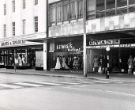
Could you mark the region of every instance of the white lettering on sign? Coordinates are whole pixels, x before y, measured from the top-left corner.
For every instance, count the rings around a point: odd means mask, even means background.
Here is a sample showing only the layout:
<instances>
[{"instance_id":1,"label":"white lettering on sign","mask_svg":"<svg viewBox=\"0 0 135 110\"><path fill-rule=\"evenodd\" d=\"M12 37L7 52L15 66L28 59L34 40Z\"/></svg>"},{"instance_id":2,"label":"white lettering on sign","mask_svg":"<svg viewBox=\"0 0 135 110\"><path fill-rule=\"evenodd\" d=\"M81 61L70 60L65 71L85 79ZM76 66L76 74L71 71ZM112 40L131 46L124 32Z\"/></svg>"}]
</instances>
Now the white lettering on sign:
<instances>
[{"instance_id":1,"label":"white lettering on sign","mask_svg":"<svg viewBox=\"0 0 135 110\"><path fill-rule=\"evenodd\" d=\"M113 45L120 44L120 40L116 39L117 40L93 40L89 41L89 45Z\"/></svg>"},{"instance_id":2,"label":"white lettering on sign","mask_svg":"<svg viewBox=\"0 0 135 110\"><path fill-rule=\"evenodd\" d=\"M120 44L119 47L131 47L131 44Z\"/></svg>"},{"instance_id":3,"label":"white lettering on sign","mask_svg":"<svg viewBox=\"0 0 135 110\"><path fill-rule=\"evenodd\" d=\"M1 47L12 46L18 45L25 44L25 41L23 40L18 40L14 41L9 41L3 42L1 43Z\"/></svg>"},{"instance_id":4,"label":"white lettering on sign","mask_svg":"<svg viewBox=\"0 0 135 110\"><path fill-rule=\"evenodd\" d=\"M71 51L74 52L72 51L76 52L80 52L81 50L81 48L75 48L71 42L70 43L64 44L59 44L56 46L56 50L64 50Z\"/></svg>"},{"instance_id":5,"label":"white lettering on sign","mask_svg":"<svg viewBox=\"0 0 135 110\"><path fill-rule=\"evenodd\" d=\"M61 49L69 49L73 48L73 47L71 42L67 44L61 44L57 45L56 49L58 50Z\"/></svg>"}]
</instances>

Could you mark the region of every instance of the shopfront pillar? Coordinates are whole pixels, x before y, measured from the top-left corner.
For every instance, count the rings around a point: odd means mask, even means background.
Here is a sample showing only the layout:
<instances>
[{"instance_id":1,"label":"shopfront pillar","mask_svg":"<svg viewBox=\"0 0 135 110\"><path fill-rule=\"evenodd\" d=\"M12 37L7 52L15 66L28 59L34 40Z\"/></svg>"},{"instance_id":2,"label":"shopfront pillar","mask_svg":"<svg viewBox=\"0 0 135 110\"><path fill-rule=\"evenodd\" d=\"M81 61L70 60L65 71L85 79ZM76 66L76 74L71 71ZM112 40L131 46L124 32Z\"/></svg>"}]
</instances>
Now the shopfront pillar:
<instances>
[{"instance_id":1,"label":"shopfront pillar","mask_svg":"<svg viewBox=\"0 0 135 110\"><path fill-rule=\"evenodd\" d=\"M43 70L47 70L47 42L44 42L43 45Z\"/></svg>"}]
</instances>

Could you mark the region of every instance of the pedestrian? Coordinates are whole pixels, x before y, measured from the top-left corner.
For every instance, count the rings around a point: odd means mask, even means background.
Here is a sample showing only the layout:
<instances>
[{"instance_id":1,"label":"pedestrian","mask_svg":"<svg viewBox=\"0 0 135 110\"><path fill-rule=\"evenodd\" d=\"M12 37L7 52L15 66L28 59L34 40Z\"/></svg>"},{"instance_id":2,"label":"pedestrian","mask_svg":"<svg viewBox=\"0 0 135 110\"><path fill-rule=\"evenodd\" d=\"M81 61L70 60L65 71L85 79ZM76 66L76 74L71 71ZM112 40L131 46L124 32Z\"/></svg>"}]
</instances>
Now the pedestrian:
<instances>
[{"instance_id":1,"label":"pedestrian","mask_svg":"<svg viewBox=\"0 0 135 110\"><path fill-rule=\"evenodd\" d=\"M135 58L134 56L133 63L133 73L135 76Z\"/></svg>"},{"instance_id":2,"label":"pedestrian","mask_svg":"<svg viewBox=\"0 0 135 110\"><path fill-rule=\"evenodd\" d=\"M106 75L107 69L107 60L106 56L103 56L102 66L103 70L103 74L104 72Z\"/></svg>"},{"instance_id":3,"label":"pedestrian","mask_svg":"<svg viewBox=\"0 0 135 110\"><path fill-rule=\"evenodd\" d=\"M133 72L133 59L131 55L130 56L128 60L128 74L132 74Z\"/></svg>"},{"instance_id":4,"label":"pedestrian","mask_svg":"<svg viewBox=\"0 0 135 110\"><path fill-rule=\"evenodd\" d=\"M18 59L16 54L14 60L14 67L15 73L17 68L18 63Z\"/></svg>"},{"instance_id":5,"label":"pedestrian","mask_svg":"<svg viewBox=\"0 0 135 110\"><path fill-rule=\"evenodd\" d=\"M98 72L99 65L99 61L98 56L95 56L93 60L93 70L94 72Z\"/></svg>"}]
</instances>

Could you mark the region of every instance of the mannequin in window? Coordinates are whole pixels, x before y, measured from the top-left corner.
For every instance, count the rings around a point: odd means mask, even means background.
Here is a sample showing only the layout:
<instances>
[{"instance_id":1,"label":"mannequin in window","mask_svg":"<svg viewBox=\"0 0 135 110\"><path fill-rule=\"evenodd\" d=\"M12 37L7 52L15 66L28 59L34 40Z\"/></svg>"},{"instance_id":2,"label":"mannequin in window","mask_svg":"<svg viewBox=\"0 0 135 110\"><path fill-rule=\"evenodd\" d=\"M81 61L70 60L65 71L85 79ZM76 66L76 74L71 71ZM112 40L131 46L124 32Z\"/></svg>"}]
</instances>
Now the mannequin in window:
<instances>
[{"instance_id":1,"label":"mannequin in window","mask_svg":"<svg viewBox=\"0 0 135 110\"><path fill-rule=\"evenodd\" d=\"M69 69L69 68L66 63L66 59L64 55L62 58L62 68L65 69Z\"/></svg>"},{"instance_id":2,"label":"mannequin in window","mask_svg":"<svg viewBox=\"0 0 135 110\"><path fill-rule=\"evenodd\" d=\"M56 61L55 69L61 69L60 59L58 55Z\"/></svg>"}]
</instances>

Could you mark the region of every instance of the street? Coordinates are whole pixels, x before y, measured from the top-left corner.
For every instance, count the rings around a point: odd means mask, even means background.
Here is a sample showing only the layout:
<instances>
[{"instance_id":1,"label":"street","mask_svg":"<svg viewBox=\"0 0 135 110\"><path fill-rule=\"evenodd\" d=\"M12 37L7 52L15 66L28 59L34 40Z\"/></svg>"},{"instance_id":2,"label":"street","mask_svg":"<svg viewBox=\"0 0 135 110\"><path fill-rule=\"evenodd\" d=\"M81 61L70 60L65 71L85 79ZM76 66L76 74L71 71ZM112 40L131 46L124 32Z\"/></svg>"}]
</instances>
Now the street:
<instances>
[{"instance_id":1,"label":"street","mask_svg":"<svg viewBox=\"0 0 135 110\"><path fill-rule=\"evenodd\" d=\"M91 78L87 78L81 77L83 78L55 77L35 75L34 75L12 74L0 73L0 110L135 110L135 81L130 81L130 79L126 80L114 80L108 79L100 80Z\"/></svg>"}]
</instances>

